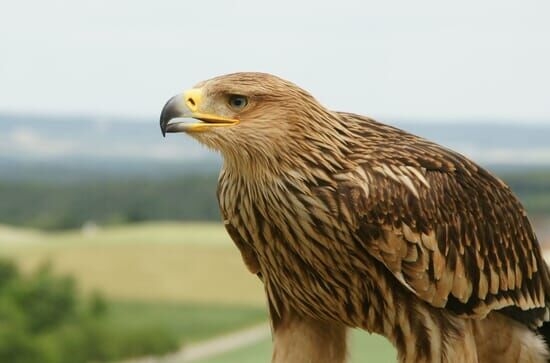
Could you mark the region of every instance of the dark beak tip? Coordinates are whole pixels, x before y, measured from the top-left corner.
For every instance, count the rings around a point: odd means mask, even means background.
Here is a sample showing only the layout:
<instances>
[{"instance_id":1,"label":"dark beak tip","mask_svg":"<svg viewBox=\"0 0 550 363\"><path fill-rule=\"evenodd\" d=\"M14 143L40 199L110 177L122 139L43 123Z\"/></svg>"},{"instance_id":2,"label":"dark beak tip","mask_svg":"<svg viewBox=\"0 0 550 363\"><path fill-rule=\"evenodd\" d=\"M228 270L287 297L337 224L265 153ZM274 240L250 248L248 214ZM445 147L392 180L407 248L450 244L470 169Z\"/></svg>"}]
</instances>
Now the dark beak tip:
<instances>
[{"instance_id":1,"label":"dark beak tip","mask_svg":"<svg viewBox=\"0 0 550 363\"><path fill-rule=\"evenodd\" d=\"M166 137L166 125L162 123L162 120L160 126L162 136L165 137Z\"/></svg>"},{"instance_id":2,"label":"dark beak tip","mask_svg":"<svg viewBox=\"0 0 550 363\"><path fill-rule=\"evenodd\" d=\"M165 104L162 110L160 118L160 126L163 137L166 137L167 129L168 122L179 115L179 111L175 105L177 100L178 96L174 96Z\"/></svg>"}]
</instances>

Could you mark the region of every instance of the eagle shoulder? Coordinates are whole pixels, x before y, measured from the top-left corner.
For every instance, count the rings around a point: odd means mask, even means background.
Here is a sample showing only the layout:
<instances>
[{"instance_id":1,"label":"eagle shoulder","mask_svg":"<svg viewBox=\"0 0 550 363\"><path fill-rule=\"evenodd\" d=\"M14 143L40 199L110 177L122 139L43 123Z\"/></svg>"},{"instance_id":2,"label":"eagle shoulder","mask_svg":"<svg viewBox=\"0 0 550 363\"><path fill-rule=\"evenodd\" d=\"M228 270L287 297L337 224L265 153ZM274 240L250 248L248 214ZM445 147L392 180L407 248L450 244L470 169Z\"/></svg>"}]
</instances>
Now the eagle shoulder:
<instances>
[{"instance_id":1,"label":"eagle shoulder","mask_svg":"<svg viewBox=\"0 0 550 363\"><path fill-rule=\"evenodd\" d=\"M382 263L398 281L418 297L435 307L445 308L462 315L483 317L493 310L498 310L530 326L537 326L548 319L550 280L547 266L542 257L539 244L523 208L511 191L503 182L461 155L399 130L391 141L380 137L378 146L370 140L369 156L361 162L361 156L356 156L356 168L336 177L338 185L335 189L336 200L329 201L325 194L326 204L334 205L333 212L352 229L357 246L357 254L366 253Z\"/></svg>"}]
</instances>

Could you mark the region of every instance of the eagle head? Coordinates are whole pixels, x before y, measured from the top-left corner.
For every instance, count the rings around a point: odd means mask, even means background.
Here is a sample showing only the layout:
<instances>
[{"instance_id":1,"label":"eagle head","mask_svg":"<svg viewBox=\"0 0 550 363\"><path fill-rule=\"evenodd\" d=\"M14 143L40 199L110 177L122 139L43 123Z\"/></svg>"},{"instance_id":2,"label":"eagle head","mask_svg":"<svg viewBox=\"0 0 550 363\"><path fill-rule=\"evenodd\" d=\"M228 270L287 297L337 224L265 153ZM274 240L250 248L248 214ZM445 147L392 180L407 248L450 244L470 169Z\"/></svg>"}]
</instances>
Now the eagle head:
<instances>
[{"instance_id":1,"label":"eagle head","mask_svg":"<svg viewBox=\"0 0 550 363\"><path fill-rule=\"evenodd\" d=\"M163 108L160 119L160 126L163 134L185 132L207 146L221 152L225 159L236 159L242 162L250 162L255 159L270 163L274 157L290 150L299 151L298 144L306 142L308 134L314 139L319 139L310 135L318 130L326 130L326 125L319 127L323 120L329 120L335 116L318 103L309 93L290 82L268 73L235 73L214 78L201 82L194 87L170 99Z\"/></svg>"}]
</instances>

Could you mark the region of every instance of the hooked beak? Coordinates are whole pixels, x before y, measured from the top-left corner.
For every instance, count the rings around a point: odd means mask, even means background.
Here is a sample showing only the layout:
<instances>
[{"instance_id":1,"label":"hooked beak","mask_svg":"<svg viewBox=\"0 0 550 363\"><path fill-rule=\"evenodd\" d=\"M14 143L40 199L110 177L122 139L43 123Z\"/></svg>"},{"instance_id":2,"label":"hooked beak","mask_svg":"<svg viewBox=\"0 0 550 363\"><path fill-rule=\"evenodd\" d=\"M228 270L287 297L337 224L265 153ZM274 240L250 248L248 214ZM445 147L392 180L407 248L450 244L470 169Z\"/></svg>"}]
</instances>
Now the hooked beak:
<instances>
[{"instance_id":1,"label":"hooked beak","mask_svg":"<svg viewBox=\"0 0 550 363\"><path fill-rule=\"evenodd\" d=\"M189 90L179 95L172 97L165 105L161 113L160 122L160 126L163 137L167 133L192 132L197 132L204 131L212 127L223 127L232 126L238 124L239 120L218 115L200 112L202 97L202 90L199 88ZM181 121L185 118L192 118L200 121L191 123Z\"/></svg>"}]
</instances>

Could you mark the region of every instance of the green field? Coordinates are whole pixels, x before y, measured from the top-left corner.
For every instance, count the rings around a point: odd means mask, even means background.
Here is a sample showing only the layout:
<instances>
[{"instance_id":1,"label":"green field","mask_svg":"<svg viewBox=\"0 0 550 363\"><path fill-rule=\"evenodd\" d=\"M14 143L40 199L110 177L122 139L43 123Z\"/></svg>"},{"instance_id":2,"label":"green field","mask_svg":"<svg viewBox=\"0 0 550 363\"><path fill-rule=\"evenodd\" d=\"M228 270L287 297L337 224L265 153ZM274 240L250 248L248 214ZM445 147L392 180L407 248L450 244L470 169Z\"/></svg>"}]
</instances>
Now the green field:
<instances>
[{"instance_id":1,"label":"green field","mask_svg":"<svg viewBox=\"0 0 550 363\"><path fill-rule=\"evenodd\" d=\"M14 258L25 271L31 271L45 261L50 261L55 272L73 275L85 293L100 291L109 299L109 322L118 326L138 329L152 325L162 327L172 332L185 344L195 344L207 339L266 321L265 305L262 286L258 279L247 271L243 264L239 253L227 236L222 226L217 224L143 223L84 232L80 231L48 232L0 226L0 254ZM356 332L352 336L351 362L390 362L395 360L393 348L382 338ZM239 363L269 361L271 344L270 339L208 359L196 361L202 363Z\"/></svg>"},{"instance_id":2,"label":"green field","mask_svg":"<svg viewBox=\"0 0 550 363\"><path fill-rule=\"evenodd\" d=\"M166 328L180 339L183 344L193 344L209 338L265 322L267 318L265 310L260 307L240 306L220 304L172 303L162 302L158 303L133 301L117 301L109 304L109 312L108 323L132 330L139 330L143 327L154 326Z\"/></svg>"},{"instance_id":3,"label":"green field","mask_svg":"<svg viewBox=\"0 0 550 363\"><path fill-rule=\"evenodd\" d=\"M147 301L182 302L221 302L229 304L264 306L263 291L260 281L248 272L242 262L238 251L232 244L222 227L215 224L146 223L126 226L112 227L92 233L84 233L80 231L44 232L0 227L0 249L1 253L15 258L25 270L30 270L46 260L51 261L56 271L76 276L81 286L88 291L99 290L114 299Z\"/></svg>"},{"instance_id":4,"label":"green field","mask_svg":"<svg viewBox=\"0 0 550 363\"><path fill-rule=\"evenodd\" d=\"M351 347L349 355L349 363L392 363L396 361L396 355L392 346L382 336L369 335L365 332L353 331L350 340ZM271 355L271 341L268 339L254 345L240 349L215 357L196 361L196 363L248 363L269 362Z\"/></svg>"}]
</instances>

